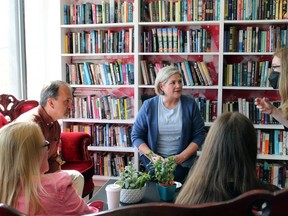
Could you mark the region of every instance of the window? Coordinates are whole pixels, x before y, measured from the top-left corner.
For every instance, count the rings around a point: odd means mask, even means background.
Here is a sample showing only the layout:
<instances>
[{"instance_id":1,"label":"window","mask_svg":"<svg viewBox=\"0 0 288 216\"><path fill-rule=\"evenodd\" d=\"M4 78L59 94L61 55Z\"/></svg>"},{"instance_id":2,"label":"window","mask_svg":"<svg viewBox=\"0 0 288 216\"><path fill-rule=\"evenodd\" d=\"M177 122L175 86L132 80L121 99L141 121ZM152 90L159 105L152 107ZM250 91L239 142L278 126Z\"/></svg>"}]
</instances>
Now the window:
<instances>
[{"instance_id":1,"label":"window","mask_svg":"<svg viewBox=\"0 0 288 216\"><path fill-rule=\"evenodd\" d=\"M8 1L1 1L0 14L1 39L0 42L0 77L0 94L13 94L16 98L21 99L26 97L26 93L23 90L24 84L26 83L25 78L25 69L23 72L23 68L25 68L25 62L23 59L25 51L21 46L22 46L21 40L25 41L20 37L24 35L23 26L20 28L22 24L23 20L23 4L24 0L10 0Z\"/></svg>"}]
</instances>

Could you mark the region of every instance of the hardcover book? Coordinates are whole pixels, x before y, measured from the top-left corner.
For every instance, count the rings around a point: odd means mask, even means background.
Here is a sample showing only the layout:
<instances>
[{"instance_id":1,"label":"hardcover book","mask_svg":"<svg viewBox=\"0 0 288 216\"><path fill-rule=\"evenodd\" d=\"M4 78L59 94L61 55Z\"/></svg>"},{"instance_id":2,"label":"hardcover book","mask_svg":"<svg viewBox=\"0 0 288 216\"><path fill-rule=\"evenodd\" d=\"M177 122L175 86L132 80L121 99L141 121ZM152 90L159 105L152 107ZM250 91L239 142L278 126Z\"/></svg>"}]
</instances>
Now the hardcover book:
<instances>
[{"instance_id":1,"label":"hardcover book","mask_svg":"<svg viewBox=\"0 0 288 216\"><path fill-rule=\"evenodd\" d=\"M164 50L163 40L162 35L162 28L157 28L157 32L158 44L159 52L163 52Z\"/></svg>"}]
</instances>

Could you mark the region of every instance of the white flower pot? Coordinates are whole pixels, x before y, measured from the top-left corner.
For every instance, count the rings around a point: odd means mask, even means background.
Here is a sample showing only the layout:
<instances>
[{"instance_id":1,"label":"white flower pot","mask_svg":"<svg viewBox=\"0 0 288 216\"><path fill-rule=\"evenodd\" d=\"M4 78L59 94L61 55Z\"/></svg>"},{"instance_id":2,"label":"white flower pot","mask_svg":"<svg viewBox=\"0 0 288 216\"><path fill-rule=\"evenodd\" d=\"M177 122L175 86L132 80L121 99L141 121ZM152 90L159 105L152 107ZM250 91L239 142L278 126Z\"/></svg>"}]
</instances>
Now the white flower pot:
<instances>
[{"instance_id":1,"label":"white flower pot","mask_svg":"<svg viewBox=\"0 0 288 216\"><path fill-rule=\"evenodd\" d=\"M146 190L146 185L141 189L121 189L120 196L120 202L128 204L137 203L141 201L143 197Z\"/></svg>"}]
</instances>

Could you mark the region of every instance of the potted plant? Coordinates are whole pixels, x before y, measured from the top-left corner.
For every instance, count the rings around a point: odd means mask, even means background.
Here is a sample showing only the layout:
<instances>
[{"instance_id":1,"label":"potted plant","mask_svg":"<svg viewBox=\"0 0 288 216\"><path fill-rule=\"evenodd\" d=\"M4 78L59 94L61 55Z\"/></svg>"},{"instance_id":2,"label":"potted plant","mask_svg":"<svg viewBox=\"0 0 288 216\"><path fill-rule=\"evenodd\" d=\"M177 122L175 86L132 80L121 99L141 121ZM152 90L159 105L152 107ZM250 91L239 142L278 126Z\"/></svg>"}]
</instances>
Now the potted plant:
<instances>
[{"instance_id":1,"label":"potted plant","mask_svg":"<svg viewBox=\"0 0 288 216\"><path fill-rule=\"evenodd\" d=\"M137 171L133 165L130 161L126 167L120 172L120 179L116 181L116 184L119 184L121 187L120 198L120 202L125 203L136 203L141 201L144 195L146 188L146 183L151 179L151 175L149 173Z\"/></svg>"},{"instance_id":2,"label":"potted plant","mask_svg":"<svg viewBox=\"0 0 288 216\"><path fill-rule=\"evenodd\" d=\"M176 191L176 185L174 181L174 172L176 168L177 165L175 161L174 157L171 156L167 158L163 159L164 158L159 158L155 161L153 158L155 154L151 151L146 155L150 160L151 161L149 165L151 166L154 171L154 178L158 183L156 185L161 199L165 201L170 201L174 199L175 189Z\"/></svg>"}]
</instances>

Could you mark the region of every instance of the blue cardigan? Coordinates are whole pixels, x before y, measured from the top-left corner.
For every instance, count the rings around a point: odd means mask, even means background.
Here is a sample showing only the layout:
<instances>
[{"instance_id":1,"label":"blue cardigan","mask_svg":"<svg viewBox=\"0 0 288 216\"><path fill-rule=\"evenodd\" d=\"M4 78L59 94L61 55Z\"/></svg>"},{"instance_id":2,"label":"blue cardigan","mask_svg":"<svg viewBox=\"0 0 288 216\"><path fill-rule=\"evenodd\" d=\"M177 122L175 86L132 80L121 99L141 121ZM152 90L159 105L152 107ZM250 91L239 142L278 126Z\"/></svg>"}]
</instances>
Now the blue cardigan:
<instances>
[{"instance_id":1,"label":"blue cardigan","mask_svg":"<svg viewBox=\"0 0 288 216\"><path fill-rule=\"evenodd\" d=\"M141 143L146 143L151 150L157 154L157 149L158 125L158 106L159 96L155 96L155 97L145 100L138 114L133 126L131 136L132 141L134 146L139 147ZM182 95L180 99L182 108L182 131L179 146L177 152L178 155L180 153L192 142L196 143L200 148L204 140L204 123L199 110L195 101L193 97L187 96ZM196 155L196 153L183 163L182 166L187 167L191 167L191 166ZM144 167L146 167L149 161L144 155L141 156Z\"/></svg>"}]
</instances>

